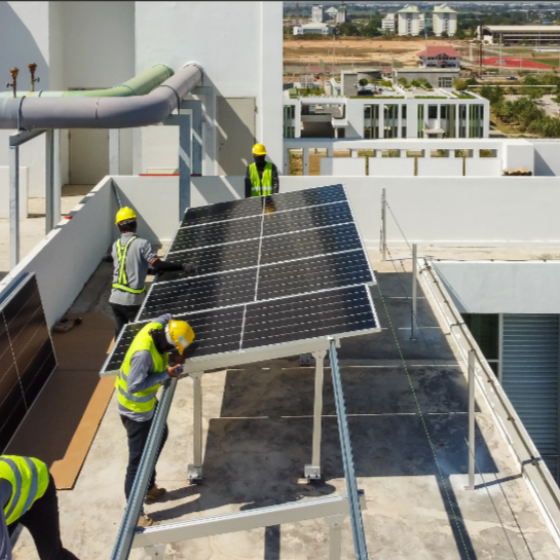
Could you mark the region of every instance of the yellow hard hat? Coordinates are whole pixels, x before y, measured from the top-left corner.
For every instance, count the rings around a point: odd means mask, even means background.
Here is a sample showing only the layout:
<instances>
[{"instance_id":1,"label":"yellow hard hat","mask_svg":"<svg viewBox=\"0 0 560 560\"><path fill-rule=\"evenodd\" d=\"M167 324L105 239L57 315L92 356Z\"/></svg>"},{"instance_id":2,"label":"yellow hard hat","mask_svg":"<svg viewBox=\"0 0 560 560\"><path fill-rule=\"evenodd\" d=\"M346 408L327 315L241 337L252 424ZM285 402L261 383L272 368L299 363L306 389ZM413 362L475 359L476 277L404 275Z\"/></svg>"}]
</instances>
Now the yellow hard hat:
<instances>
[{"instance_id":1,"label":"yellow hard hat","mask_svg":"<svg viewBox=\"0 0 560 560\"><path fill-rule=\"evenodd\" d=\"M135 211L128 207L123 207L117 212L116 217L116 223L117 225L122 222L128 220L136 220L137 218Z\"/></svg>"},{"instance_id":2,"label":"yellow hard hat","mask_svg":"<svg viewBox=\"0 0 560 560\"><path fill-rule=\"evenodd\" d=\"M255 155L266 155L267 153L266 149L264 145L260 143L258 143L253 146L252 153Z\"/></svg>"},{"instance_id":3,"label":"yellow hard hat","mask_svg":"<svg viewBox=\"0 0 560 560\"><path fill-rule=\"evenodd\" d=\"M165 331L168 342L176 347L180 355L182 355L184 351L193 341L195 337L194 331L187 322L178 320L171 320L167 325Z\"/></svg>"}]
</instances>

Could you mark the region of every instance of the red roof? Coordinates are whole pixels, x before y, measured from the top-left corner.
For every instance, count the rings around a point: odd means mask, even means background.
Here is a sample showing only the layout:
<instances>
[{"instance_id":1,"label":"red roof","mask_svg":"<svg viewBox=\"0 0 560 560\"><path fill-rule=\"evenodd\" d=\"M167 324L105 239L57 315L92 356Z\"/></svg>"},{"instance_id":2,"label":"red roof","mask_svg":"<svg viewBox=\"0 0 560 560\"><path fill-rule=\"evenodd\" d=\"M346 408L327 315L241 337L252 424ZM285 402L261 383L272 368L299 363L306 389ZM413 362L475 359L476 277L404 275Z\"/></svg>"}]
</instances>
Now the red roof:
<instances>
[{"instance_id":1,"label":"red roof","mask_svg":"<svg viewBox=\"0 0 560 560\"><path fill-rule=\"evenodd\" d=\"M419 57L435 57L441 54L445 54L449 57L461 58L461 55L453 47L449 46L429 46L417 55Z\"/></svg>"}]
</instances>

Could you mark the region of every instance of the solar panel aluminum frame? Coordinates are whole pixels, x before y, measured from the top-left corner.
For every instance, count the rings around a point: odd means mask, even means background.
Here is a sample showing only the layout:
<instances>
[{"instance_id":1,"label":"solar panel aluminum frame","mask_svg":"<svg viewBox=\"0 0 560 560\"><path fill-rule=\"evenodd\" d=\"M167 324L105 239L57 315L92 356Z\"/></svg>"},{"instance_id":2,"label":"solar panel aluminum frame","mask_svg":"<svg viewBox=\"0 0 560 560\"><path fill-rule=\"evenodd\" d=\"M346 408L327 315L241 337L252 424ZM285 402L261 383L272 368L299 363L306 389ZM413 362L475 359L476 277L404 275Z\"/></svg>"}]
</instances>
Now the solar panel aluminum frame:
<instances>
[{"instance_id":1,"label":"solar panel aluminum frame","mask_svg":"<svg viewBox=\"0 0 560 560\"><path fill-rule=\"evenodd\" d=\"M194 373L252 363L295 356L316 351L329 351L329 339L335 339L339 348L341 339L381 332L379 321L370 290L366 289L367 295L376 324L375 328L354 331L350 333L303 339L295 342L287 342L260 346L256 348L251 348L196 357L191 358L185 361L182 378ZM109 355L102 367L100 377L118 375L118 370L106 370L112 356ZM122 330L113 347L117 347L124 330ZM174 317L180 320L182 316L178 315ZM277 302L288 298L278 298ZM196 312L188 315L191 316L196 315ZM332 290L325 290L326 294Z\"/></svg>"}]
</instances>

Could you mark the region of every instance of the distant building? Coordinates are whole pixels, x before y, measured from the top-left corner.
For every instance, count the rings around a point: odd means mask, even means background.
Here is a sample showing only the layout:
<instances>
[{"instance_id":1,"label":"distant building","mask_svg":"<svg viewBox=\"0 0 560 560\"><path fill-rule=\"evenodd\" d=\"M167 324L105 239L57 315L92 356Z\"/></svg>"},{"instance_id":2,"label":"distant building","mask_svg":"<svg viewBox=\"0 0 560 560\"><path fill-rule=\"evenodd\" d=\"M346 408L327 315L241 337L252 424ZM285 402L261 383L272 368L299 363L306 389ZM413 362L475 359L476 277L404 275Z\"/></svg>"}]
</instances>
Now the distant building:
<instances>
[{"instance_id":1,"label":"distant building","mask_svg":"<svg viewBox=\"0 0 560 560\"><path fill-rule=\"evenodd\" d=\"M401 78L405 78L409 83L414 80L426 79L433 88L452 88L453 84L453 80L459 77L460 68L401 68L399 69L393 69L393 79L395 83Z\"/></svg>"},{"instance_id":2,"label":"distant building","mask_svg":"<svg viewBox=\"0 0 560 560\"><path fill-rule=\"evenodd\" d=\"M560 26L556 26L548 25L544 26L538 25L485 25L477 27L477 38L486 42L493 44L501 44L506 45L517 44L523 42L542 45L549 44L556 44L560 43Z\"/></svg>"},{"instance_id":3,"label":"distant building","mask_svg":"<svg viewBox=\"0 0 560 560\"><path fill-rule=\"evenodd\" d=\"M424 23L424 19L423 14L420 14L417 6L407 5L397 12L398 18L398 34L401 36L411 35L415 36L420 34L423 29ZM422 27L420 26L422 21Z\"/></svg>"},{"instance_id":4,"label":"distant building","mask_svg":"<svg viewBox=\"0 0 560 560\"><path fill-rule=\"evenodd\" d=\"M457 28L457 12L449 8L447 4L443 4L434 8L433 17L433 30L436 36L441 36L444 32L449 36L455 35Z\"/></svg>"},{"instance_id":5,"label":"distant building","mask_svg":"<svg viewBox=\"0 0 560 560\"><path fill-rule=\"evenodd\" d=\"M343 2L338 8L338 10L336 18L336 22L339 23L343 23L347 22L347 9L345 3Z\"/></svg>"},{"instance_id":6,"label":"distant building","mask_svg":"<svg viewBox=\"0 0 560 560\"><path fill-rule=\"evenodd\" d=\"M452 46L429 46L418 54L420 68L460 68L461 56Z\"/></svg>"},{"instance_id":7,"label":"distant building","mask_svg":"<svg viewBox=\"0 0 560 560\"><path fill-rule=\"evenodd\" d=\"M294 36L295 35L320 34L321 35L329 35L333 33L333 27L323 23L309 23L299 26L294 26L293 31Z\"/></svg>"},{"instance_id":8,"label":"distant building","mask_svg":"<svg viewBox=\"0 0 560 560\"><path fill-rule=\"evenodd\" d=\"M337 15L338 13L338 9L334 7L331 7L326 10L327 17L328 15L329 20L336 20Z\"/></svg>"},{"instance_id":9,"label":"distant building","mask_svg":"<svg viewBox=\"0 0 560 560\"><path fill-rule=\"evenodd\" d=\"M313 4L312 9L312 13L311 17L312 23L323 23L324 19L324 13L323 6L319 4Z\"/></svg>"},{"instance_id":10,"label":"distant building","mask_svg":"<svg viewBox=\"0 0 560 560\"><path fill-rule=\"evenodd\" d=\"M384 33L395 33L396 27L396 17L395 19L396 14L394 13L388 13L382 20L382 29Z\"/></svg>"}]
</instances>

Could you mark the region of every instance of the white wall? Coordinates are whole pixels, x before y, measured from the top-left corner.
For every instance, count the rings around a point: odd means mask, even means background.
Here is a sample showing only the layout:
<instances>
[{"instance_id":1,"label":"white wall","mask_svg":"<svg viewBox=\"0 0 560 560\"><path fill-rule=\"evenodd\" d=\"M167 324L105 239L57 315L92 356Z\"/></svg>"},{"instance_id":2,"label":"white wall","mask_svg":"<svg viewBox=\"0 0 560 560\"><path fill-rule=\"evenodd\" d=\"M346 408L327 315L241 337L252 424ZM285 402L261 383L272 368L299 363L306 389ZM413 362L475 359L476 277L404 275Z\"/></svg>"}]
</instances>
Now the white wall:
<instances>
[{"instance_id":1,"label":"white wall","mask_svg":"<svg viewBox=\"0 0 560 560\"><path fill-rule=\"evenodd\" d=\"M19 173L20 219L28 218L28 187L29 167L20 167ZM0 218L10 218L9 197L9 188L0 188ZM9 167L4 166L0 166L0 186L2 187L9 184Z\"/></svg>"},{"instance_id":2,"label":"white wall","mask_svg":"<svg viewBox=\"0 0 560 560\"><path fill-rule=\"evenodd\" d=\"M407 176L412 177L414 176L414 158L393 158L389 157L385 158L381 157L369 158L369 175L373 177L403 177Z\"/></svg>"},{"instance_id":3,"label":"white wall","mask_svg":"<svg viewBox=\"0 0 560 560\"><path fill-rule=\"evenodd\" d=\"M365 176L366 172L366 159L362 157L352 157L348 158L338 157L325 157L320 159L320 172L322 176Z\"/></svg>"},{"instance_id":4,"label":"white wall","mask_svg":"<svg viewBox=\"0 0 560 560\"><path fill-rule=\"evenodd\" d=\"M48 326L50 327L61 318L77 296L105 254L111 243L110 212L112 193L109 180L103 180L71 213L72 219L68 220L64 219L22 260L0 284L0 291L18 274L23 271L36 272Z\"/></svg>"},{"instance_id":5,"label":"white wall","mask_svg":"<svg viewBox=\"0 0 560 560\"><path fill-rule=\"evenodd\" d=\"M418 176L445 177L456 177L463 176L463 162L462 158L450 157L445 157L443 158L418 158Z\"/></svg>"},{"instance_id":6,"label":"white wall","mask_svg":"<svg viewBox=\"0 0 560 560\"><path fill-rule=\"evenodd\" d=\"M475 261L469 262L433 261L433 266L442 280L460 313L509 313L513 314L542 313L560 314L560 291L558 287L560 280L560 261L540 262L501 262Z\"/></svg>"},{"instance_id":7,"label":"white wall","mask_svg":"<svg viewBox=\"0 0 560 560\"><path fill-rule=\"evenodd\" d=\"M281 170L283 159L282 132L282 3L277 2L137 2L136 7L136 70L148 67L158 62L163 62L175 69L182 67L187 61L195 61L202 65L204 72L204 86L213 86L217 96L230 97L254 97L257 104L256 126L257 138L266 145L270 158ZM151 159L151 167L169 167L168 164L155 165L153 155L147 155L157 146L164 149L175 157L178 152L177 142L172 130L158 131L150 128L142 130L142 152L138 157ZM142 172L147 167L143 161L135 161L135 169ZM251 146L247 146L249 155Z\"/></svg>"},{"instance_id":8,"label":"white wall","mask_svg":"<svg viewBox=\"0 0 560 560\"><path fill-rule=\"evenodd\" d=\"M527 141L518 140L516 141L505 141L504 144L505 149L503 165L505 170L511 171L523 168L527 168L533 173L535 169L534 145Z\"/></svg>"},{"instance_id":9,"label":"white wall","mask_svg":"<svg viewBox=\"0 0 560 560\"><path fill-rule=\"evenodd\" d=\"M560 142L536 142L533 144L534 148L534 157L535 175L542 176L560 176Z\"/></svg>"}]
</instances>

